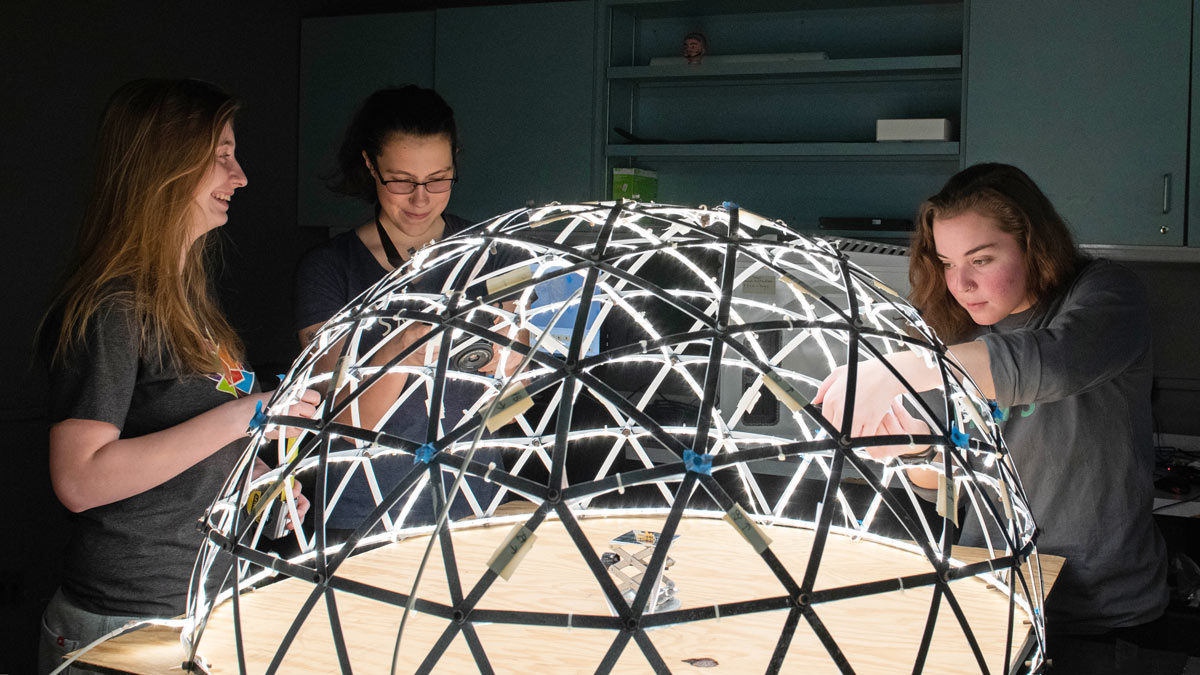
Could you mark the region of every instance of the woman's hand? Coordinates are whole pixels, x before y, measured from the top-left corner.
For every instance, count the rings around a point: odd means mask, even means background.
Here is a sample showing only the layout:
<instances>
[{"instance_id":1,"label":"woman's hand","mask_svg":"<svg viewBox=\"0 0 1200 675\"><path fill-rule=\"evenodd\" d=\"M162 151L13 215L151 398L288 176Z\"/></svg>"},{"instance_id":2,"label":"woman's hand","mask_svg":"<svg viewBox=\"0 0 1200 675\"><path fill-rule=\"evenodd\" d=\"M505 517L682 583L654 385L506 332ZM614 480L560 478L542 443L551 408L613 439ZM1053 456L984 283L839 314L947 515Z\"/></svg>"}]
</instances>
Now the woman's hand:
<instances>
[{"instance_id":1,"label":"woman's hand","mask_svg":"<svg viewBox=\"0 0 1200 675\"><path fill-rule=\"evenodd\" d=\"M295 480L292 488L295 501L296 514L299 522L303 521L310 507L309 501L302 492L302 484L297 480ZM289 519L286 526L288 530L294 530L296 526L296 522L291 519L289 514Z\"/></svg>"},{"instance_id":2,"label":"woman's hand","mask_svg":"<svg viewBox=\"0 0 1200 675\"><path fill-rule=\"evenodd\" d=\"M310 507L310 502L302 492L302 485L298 479L290 477L291 490L294 500L297 520L293 520L289 513L287 516L288 520L286 526L287 530L294 530L297 522L302 522ZM260 458L256 458L252 472L252 480L256 480L272 469ZM280 499L284 496L286 492L280 492ZM286 505L280 507L286 509Z\"/></svg>"},{"instance_id":3,"label":"woman's hand","mask_svg":"<svg viewBox=\"0 0 1200 675\"><path fill-rule=\"evenodd\" d=\"M850 431L851 437L870 435L879 427L885 415L891 408L893 400L904 391L903 386L880 360L859 362L854 404L852 412L853 422ZM847 365L835 369L822 383L812 403L822 405L822 415L840 432L843 427L849 381Z\"/></svg>"},{"instance_id":4,"label":"woman's hand","mask_svg":"<svg viewBox=\"0 0 1200 675\"><path fill-rule=\"evenodd\" d=\"M913 417L904 406L902 397L897 397L887 411L874 435L926 435L930 433L930 428L926 423ZM918 454L925 452L929 446L897 445L899 446L878 446L866 448L869 455L884 462L903 455ZM929 489L937 489L937 472L930 469L918 468L910 468L906 472L910 481L918 487Z\"/></svg>"},{"instance_id":5,"label":"woman's hand","mask_svg":"<svg viewBox=\"0 0 1200 675\"><path fill-rule=\"evenodd\" d=\"M523 355L510 349L504 359L503 370L499 371L501 352L501 348L497 343L492 343L493 358L486 364L479 369L480 373L489 374L495 377L509 378L513 375L523 359ZM517 324L513 320L504 335L528 346L530 345L530 332L526 329L515 330ZM516 308L516 302L501 303L501 308L508 312L511 318ZM498 326L511 320L501 314L495 318L494 325Z\"/></svg>"},{"instance_id":6,"label":"woman's hand","mask_svg":"<svg viewBox=\"0 0 1200 675\"><path fill-rule=\"evenodd\" d=\"M305 389L297 400L287 406L284 410L285 415L311 419L315 417L322 397L315 389ZM293 477L290 481L298 521L302 522L310 506L309 500L302 493L302 484ZM260 459L256 459L256 464L252 476L256 478L270 469ZM303 430L293 427L286 427L287 437L293 437L299 435ZM294 530L297 522L292 520L289 513L288 518L287 529ZM278 438L278 430L276 430L273 437Z\"/></svg>"},{"instance_id":7,"label":"woman's hand","mask_svg":"<svg viewBox=\"0 0 1200 675\"><path fill-rule=\"evenodd\" d=\"M317 415L317 408L321 402L321 394L313 389L305 389L297 400L287 405L282 414L284 415L312 419ZM250 419L245 426L249 429L261 402L263 410L273 393L269 392L252 395L238 399L237 403L250 407ZM286 427L287 437L292 437L300 434L303 430L293 427ZM279 438L279 429L277 428L267 433L267 438Z\"/></svg>"},{"instance_id":8,"label":"woman's hand","mask_svg":"<svg viewBox=\"0 0 1200 675\"><path fill-rule=\"evenodd\" d=\"M403 365L414 366L420 366L430 363L436 363L440 353L441 339L440 335L427 340L422 347L417 349L403 361ZM414 343L429 333L431 329L431 325L414 323L403 331L395 340L397 350L397 354L407 349Z\"/></svg>"},{"instance_id":9,"label":"woman's hand","mask_svg":"<svg viewBox=\"0 0 1200 675\"><path fill-rule=\"evenodd\" d=\"M320 393L313 389L305 389L298 400L288 405L284 412L285 415L311 419L315 417L317 412L317 408L321 402L321 397Z\"/></svg>"},{"instance_id":10,"label":"woman's hand","mask_svg":"<svg viewBox=\"0 0 1200 675\"><path fill-rule=\"evenodd\" d=\"M878 429L895 398L908 390L881 359L859 362L851 432L852 437L871 435ZM884 358L916 393L926 391L942 385L939 371L930 368L918 354L907 350L887 354ZM813 404L822 404L822 414L840 433L845 412L846 395L848 384L848 367L842 366L833 371L823 382L813 400Z\"/></svg>"},{"instance_id":11,"label":"woman's hand","mask_svg":"<svg viewBox=\"0 0 1200 675\"><path fill-rule=\"evenodd\" d=\"M880 425L873 435L906 435L910 436L929 435L930 427L924 422L912 416L903 404L903 396L898 396L893 402L882 418ZM891 446L873 446L865 448L869 455L878 460L886 462L891 459L902 455L919 454L927 449L928 445L893 445Z\"/></svg>"}]
</instances>

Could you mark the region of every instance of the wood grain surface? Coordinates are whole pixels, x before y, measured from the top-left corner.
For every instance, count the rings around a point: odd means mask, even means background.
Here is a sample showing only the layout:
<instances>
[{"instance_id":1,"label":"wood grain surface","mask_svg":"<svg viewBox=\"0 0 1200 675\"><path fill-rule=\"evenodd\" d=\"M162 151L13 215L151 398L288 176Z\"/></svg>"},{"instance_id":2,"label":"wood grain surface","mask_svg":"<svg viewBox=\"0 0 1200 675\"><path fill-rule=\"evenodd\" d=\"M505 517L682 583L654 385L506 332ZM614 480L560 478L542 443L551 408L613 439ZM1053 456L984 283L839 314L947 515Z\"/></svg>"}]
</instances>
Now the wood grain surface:
<instances>
[{"instance_id":1,"label":"wood grain surface","mask_svg":"<svg viewBox=\"0 0 1200 675\"><path fill-rule=\"evenodd\" d=\"M814 605L815 612L857 673L911 673L933 594L930 586ZM667 574L676 584L684 608L786 595L782 586L743 538L723 520L689 517L682 521L669 555L675 562ZM480 601L479 608L611 616L602 592L560 522L548 521L536 530L536 541L509 581L497 579ZM765 671L788 613L782 610L658 627L647 633L672 673L752 673ZM495 624L476 624L477 634L496 673L593 673L618 633L614 630ZM241 596L245 665L251 673L265 672L286 632L315 587L310 582L288 579ZM925 558L890 546L830 535L814 587L820 590L932 571ZM403 608L343 592L333 593L353 670L365 673L388 673ZM177 631L155 628L135 632L107 642L86 655L81 661L112 671L144 674L177 673L184 657ZM1008 613L1007 597L978 578L967 578L950 583L993 673L1002 672ZM406 594L428 539L416 537L349 558L337 575ZM282 673L340 673L325 599L319 600L303 624L280 669ZM925 673L980 673L967 641L948 604L942 600ZM455 531L453 539L459 574L467 591L479 580L512 524L495 525ZM199 650L214 673L238 673L231 602L214 611ZM412 673L451 622L415 611L405 626L398 672ZM786 657L783 672L832 673L839 672L807 621L801 619ZM771 548L796 579L802 579L814 541L811 530L777 526L763 529L773 541ZM631 529L662 530L662 517L586 518L580 522L596 552L608 551L611 539ZM424 599L450 605L450 594L441 553L436 546L417 594ZM434 673L477 673L476 662L460 632L434 668ZM613 672L646 673L651 666L631 639ZM1047 589L1059 571L1063 559L1042 555L1041 564ZM1013 649L1018 648L1030 626L1018 608ZM957 547L955 557L968 562L984 558L981 550ZM687 659L712 659L717 665L700 669Z\"/></svg>"}]
</instances>

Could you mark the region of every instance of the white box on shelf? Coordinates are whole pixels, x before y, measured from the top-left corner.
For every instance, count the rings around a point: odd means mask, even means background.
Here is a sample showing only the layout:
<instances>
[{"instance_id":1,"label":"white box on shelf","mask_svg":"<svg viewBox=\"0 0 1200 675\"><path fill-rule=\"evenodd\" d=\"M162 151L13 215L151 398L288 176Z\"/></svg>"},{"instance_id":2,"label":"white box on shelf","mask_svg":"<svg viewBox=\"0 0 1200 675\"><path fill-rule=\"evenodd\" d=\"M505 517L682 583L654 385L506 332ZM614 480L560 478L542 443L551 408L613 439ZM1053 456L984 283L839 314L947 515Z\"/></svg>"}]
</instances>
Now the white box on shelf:
<instances>
[{"instance_id":1,"label":"white box on shelf","mask_svg":"<svg viewBox=\"0 0 1200 675\"><path fill-rule=\"evenodd\" d=\"M876 141L952 141L952 128L949 120L942 118L930 119L879 119L876 123Z\"/></svg>"}]
</instances>

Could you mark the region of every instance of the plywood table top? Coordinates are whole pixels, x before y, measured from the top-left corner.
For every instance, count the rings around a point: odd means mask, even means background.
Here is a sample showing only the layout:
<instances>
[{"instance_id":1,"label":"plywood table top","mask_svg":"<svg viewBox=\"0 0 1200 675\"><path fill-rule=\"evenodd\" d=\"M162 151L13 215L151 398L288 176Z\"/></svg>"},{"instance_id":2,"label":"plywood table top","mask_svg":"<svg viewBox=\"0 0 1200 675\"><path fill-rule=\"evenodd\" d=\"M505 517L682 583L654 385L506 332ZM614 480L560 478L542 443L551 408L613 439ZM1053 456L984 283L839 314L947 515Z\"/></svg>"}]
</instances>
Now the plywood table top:
<instances>
[{"instance_id":1,"label":"plywood table top","mask_svg":"<svg viewBox=\"0 0 1200 675\"><path fill-rule=\"evenodd\" d=\"M783 587L761 559L731 526L719 519L684 517L669 553L675 564L666 573L676 584L683 609L787 595ZM857 673L911 673L934 592L927 586L813 605L816 613ZM537 539L508 582L498 578L479 601L479 608L611 617L605 597L562 524L549 519L536 530ZM688 659L711 659L717 665L702 669L707 673L764 672L788 614L778 610L657 627L646 632L672 672L692 672ZM613 630L476 622L475 631L496 673L593 673L618 633ZM287 579L241 596L241 616L247 672L265 672L290 625L315 588L311 582ZM815 591L929 572L932 566L924 557L888 545L830 535L814 587ZM388 673L403 608L347 592L333 593L354 672ZM80 661L112 672L158 674L177 673L185 657L177 630L155 628L132 632L99 646ZM950 583L983 650L991 673L1002 672L1007 631L1008 597L979 578L966 578ZM428 539L422 535L348 558L337 575L407 594ZM326 601L318 602L285 656L279 672L340 672ZM925 670L934 673L980 673L960 625L943 599ZM511 524L456 530L453 539L459 575L467 591L479 580ZM198 650L214 673L238 673L232 606L228 601L214 611ZM398 672L412 673L451 622L433 615L414 612L406 623ZM786 656L784 672L833 673L839 672L807 621L801 620ZM802 578L813 543L812 530L779 526L766 528L772 550L796 579ZM579 522L596 552L608 551L611 539L631 529L661 531L663 517L590 517ZM417 594L425 600L452 605L442 556L436 546ZM466 673L479 670L464 637L458 633L433 672ZM640 649L630 640L612 672L645 673L651 668ZM1047 590L1061 568L1063 559L1043 554L1040 565ZM955 547L954 558L968 563L987 558L983 550ZM1013 649L1019 648L1028 629L1018 608Z\"/></svg>"}]
</instances>

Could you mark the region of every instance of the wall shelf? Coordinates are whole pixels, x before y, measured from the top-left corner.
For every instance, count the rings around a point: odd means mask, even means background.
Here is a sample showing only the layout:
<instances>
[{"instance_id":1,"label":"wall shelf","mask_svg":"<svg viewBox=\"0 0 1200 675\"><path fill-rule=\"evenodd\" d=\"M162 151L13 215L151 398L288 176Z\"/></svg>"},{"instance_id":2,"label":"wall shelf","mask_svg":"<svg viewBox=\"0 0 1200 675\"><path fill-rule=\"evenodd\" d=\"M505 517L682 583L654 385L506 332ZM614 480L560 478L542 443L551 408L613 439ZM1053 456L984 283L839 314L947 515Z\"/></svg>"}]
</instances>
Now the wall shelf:
<instances>
[{"instance_id":1,"label":"wall shelf","mask_svg":"<svg viewBox=\"0 0 1200 675\"><path fill-rule=\"evenodd\" d=\"M628 144L608 144L605 152L610 157L682 158L708 159L717 158L760 159L764 160L817 158L822 159L859 159L864 158L902 160L943 160L957 161L959 153L959 142L915 141L909 142L763 143L719 143L697 144L680 143Z\"/></svg>"},{"instance_id":2,"label":"wall shelf","mask_svg":"<svg viewBox=\"0 0 1200 675\"><path fill-rule=\"evenodd\" d=\"M597 104L595 145L601 194L610 195L612 169L632 167L656 171L658 202L688 205L733 200L769 218L778 218L799 229L812 229L822 217L913 218L918 205L961 167L961 144L956 136L946 141L875 142L877 119L947 119L957 135L961 131L966 11L964 0L698 0L602 0L597 8ZM683 36L696 30L706 34L711 56L823 54L829 58L755 61L727 59L692 65L678 62ZM674 57L672 62L648 65L658 57Z\"/></svg>"},{"instance_id":3,"label":"wall shelf","mask_svg":"<svg viewBox=\"0 0 1200 675\"><path fill-rule=\"evenodd\" d=\"M852 58L800 61L719 64L644 66L613 66L606 69L609 80L632 80L646 82L656 81L793 76L853 75L910 78L915 75L949 78L959 78L961 74L962 57L958 55L922 56L871 58Z\"/></svg>"}]
</instances>

